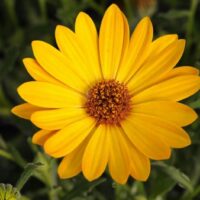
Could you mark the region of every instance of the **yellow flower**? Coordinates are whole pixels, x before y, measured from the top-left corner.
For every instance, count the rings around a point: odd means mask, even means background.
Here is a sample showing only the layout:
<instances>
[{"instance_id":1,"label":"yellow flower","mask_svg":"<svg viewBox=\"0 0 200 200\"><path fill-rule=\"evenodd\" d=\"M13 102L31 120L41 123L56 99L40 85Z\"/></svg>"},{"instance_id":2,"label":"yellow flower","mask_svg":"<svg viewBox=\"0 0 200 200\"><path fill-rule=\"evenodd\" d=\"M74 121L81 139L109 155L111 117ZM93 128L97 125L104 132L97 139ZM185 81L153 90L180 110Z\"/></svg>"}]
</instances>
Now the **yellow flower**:
<instances>
[{"instance_id":1,"label":"yellow flower","mask_svg":"<svg viewBox=\"0 0 200 200\"><path fill-rule=\"evenodd\" d=\"M46 153L56 158L64 157L58 168L58 173L61 178L70 178L82 172L89 182L101 176L107 166L112 177L117 183L125 183L130 175L138 180L144 181L148 178L150 171L150 159L157 160L169 159L172 148L180 148L188 146L191 142L189 137L182 127L192 123L197 117L196 113L187 106L177 102L190 96L200 89L200 79L198 75L198 70L190 66L174 67L181 57L185 46L185 40L179 38L174 34L162 36L152 42L153 30L150 19L146 17L141 20L130 37L128 22L125 16L116 5L111 5L107 10L103 18L98 36L94 23L86 13L81 12L76 19L75 26L75 32L61 25L57 26L55 34L56 40L59 50L42 41L33 41L32 46L35 59L29 58L24 58L24 64L28 72L35 80L21 85L18 89L19 95L27 102L13 108L12 112L21 117L29 120L42 130L34 134L32 142L43 146Z\"/></svg>"}]
</instances>

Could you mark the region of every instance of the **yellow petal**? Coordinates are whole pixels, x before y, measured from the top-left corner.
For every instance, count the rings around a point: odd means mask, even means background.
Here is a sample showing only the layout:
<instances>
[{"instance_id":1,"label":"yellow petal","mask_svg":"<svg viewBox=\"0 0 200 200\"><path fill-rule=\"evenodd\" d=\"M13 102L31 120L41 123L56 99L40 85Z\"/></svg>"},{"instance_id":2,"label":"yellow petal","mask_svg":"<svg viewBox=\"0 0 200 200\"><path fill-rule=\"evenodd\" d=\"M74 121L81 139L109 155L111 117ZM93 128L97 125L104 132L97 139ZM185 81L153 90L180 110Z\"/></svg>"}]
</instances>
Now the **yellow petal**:
<instances>
[{"instance_id":1,"label":"yellow petal","mask_svg":"<svg viewBox=\"0 0 200 200\"><path fill-rule=\"evenodd\" d=\"M33 143L36 144L43 146L46 141L47 140L52 136L56 133L55 132L46 130L41 130L37 132L33 135L32 140Z\"/></svg>"},{"instance_id":2,"label":"yellow petal","mask_svg":"<svg viewBox=\"0 0 200 200\"><path fill-rule=\"evenodd\" d=\"M165 74L158 79L154 84L157 83L161 82L170 78L182 75L199 75L199 70L193 67L189 66L179 66L181 67L177 67L171 70L169 73Z\"/></svg>"},{"instance_id":3,"label":"yellow petal","mask_svg":"<svg viewBox=\"0 0 200 200\"><path fill-rule=\"evenodd\" d=\"M127 136L118 128L120 127L112 126L109 131L110 137L110 142L111 144L110 149L109 164L108 162L109 168L109 170L112 177L116 182L122 184L126 183L130 172L130 166L128 151L129 151L127 142L125 138Z\"/></svg>"},{"instance_id":4,"label":"yellow petal","mask_svg":"<svg viewBox=\"0 0 200 200\"><path fill-rule=\"evenodd\" d=\"M25 119L30 119L31 115L35 112L43 109L43 108L32 105L28 103L26 103L18 105L13 108L12 108L11 112L17 116Z\"/></svg>"},{"instance_id":5,"label":"yellow petal","mask_svg":"<svg viewBox=\"0 0 200 200\"><path fill-rule=\"evenodd\" d=\"M110 79L114 78L118 69L121 58L124 52L122 52L123 48L124 32L124 19L122 14L120 10L116 5L112 4L107 10L104 15L101 25L100 29L99 42L100 57L102 70L104 78L106 79Z\"/></svg>"},{"instance_id":6,"label":"yellow petal","mask_svg":"<svg viewBox=\"0 0 200 200\"><path fill-rule=\"evenodd\" d=\"M122 13L124 24L124 30L123 45L122 52L124 52L122 56L121 61L121 63L125 55L128 50L130 41L130 32L129 25L128 21L126 17L123 13L122 11Z\"/></svg>"},{"instance_id":7,"label":"yellow petal","mask_svg":"<svg viewBox=\"0 0 200 200\"><path fill-rule=\"evenodd\" d=\"M73 69L77 72L80 77L81 74L81 77L88 85L92 83L96 80L95 73L91 73L96 70L97 73L97 69L94 70L94 66L92 66L88 65L88 61L86 57L85 53L82 48L81 43L79 42L77 37L74 32L73 32L68 28L60 25L56 27L56 31L55 36L56 34L56 40L59 48L62 53L69 59L70 63L74 66Z\"/></svg>"},{"instance_id":8,"label":"yellow petal","mask_svg":"<svg viewBox=\"0 0 200 200\"><path fill-rule=\"evenodd\" d=\"M76 18L75 29L76 36L81 45L81 47L84 53L87 63L88 70L91 74L95 80L99 80L102 78L102 74L100 64L99 58L98 43L98 36L96 28L94 23L90 17L90 16L83 12L80 12Z\"/></svg>"},{"instance_id":9,"label":"yellow petal","mask_svg":"<svg viewBox=\"0 0 200 200\"><path fill-rule=\"evenodd\" d=\"M175 71L173 72L177 74L190 75L199 75L199 70L196 68L189 66L182 66L178 67L171 71Z\"/></svg>"},{"instance_id":10,"label":"yellow petal","mask_svg":"<svg viewBox=\"0 0 200 200\"><path fill-rule=\"evenodd\" d=\"M172 79L171 78L183 75L199 75L199 70L193 67L189 66L179 66L181 67L177 67L173 69L169 72L166 74L164 74L157 79L155 79L155 81L150 84L148 84L148 87L150 87L164 81L168 79Z\"/></svg>"},{"instance_id":11,"label":"yellow petal","mask_svg":"<svg viewBox=\"0 0 200 200\"><path fill-rule=\"evenodd\" d=\"M149 158L148 158L143 154L135 148L136 147L129 143L128 141L129 147L128 145L129 150L130 168L130 172L131 176L137 180L142 181L146 181L149 176L150 172L150 162Z\"/></svg>"},{"instance_id":12,"label":"yellow petal","mask_svg":"<svg viewBox=\"0 0 200 200\"><path fill-rule=\"evenodd\" d=\"M149 136L154 140L160 140L165 142L168 146L176 148L182 148L187 146L191 144L191 142L190 138L186 132L183 129L176 125L161 118L156 117L143 114L133 114L130 120L134 120L135 125L137 122L138 126L138 129L143 135L145 139L145 136L147 141ZM159 149L157 145L157 147L156 146L158 152ZM142 151L142 149L139 149L139 146L138 149Z\"/></svg>"},{"instance_id":13,"label":"yellow petal","mask_svg":"<svg viewBox=\"0 0 200 200\"><path fill-rule=\"evenodd\" d=\"M56 130L64 128L68 124L86 117L87 116L85 110L81 108L75 108L71 107L69 108L55 109L51 110L41 111L35 112L31 117L31 121L37 126L42 129L49 130Z\"/></svg>"},{"instance_id":14,"label":"yellow petal","mask_svg":"<svg viewBox=\"0 0 200 200\"><path fill-rule=\"evenodd\" d=\"M46 142L44 146L46 153L54 157L61 157L66 155L70 153L80 145L87 137L91 132L93 129L95 125L95 121L91 118L89 117L87 117L85 118L75 122L68 125L64 128L56 133L55 135L48 140Z\"/></svg>"},{"instance_id":15,"label":"yellow petal","mask_svg":"<svg viewBox=\"0 0 200 200\"><path fill-rule=\"evenodd\" d=\"M73 66L69 59L65 56L59 51L50 45L44 42L40 41L33 41L32 44L33 51L35 58L36 56L37 61L44 69L46 71L55 78L57 79L68 86L82 92L86 89L86 84L84 80L82 79L81 74L80 68L78 67Z\"/></svg>"},{"instance_id":16,"label":"yellow petal","mask_svg":"<svg viewBox=\"0 0 200 200\"><path fill-rule=\"evenodd\" d=\"M145 59L146 55L146 52L152 40L153 36L153 29L151 21L148 17L145 17L139 22L134 31L131 37L130 44L128 50L121 63L117 74L117 78L120 82L124 82L130 78L138 69L140 66L141 62Z\"/></svg>"},{"instance_id":17,"label":"yellow petal","mask_svg":"<svg viewBox=\"0 0 200 200\"><path fill-rule=\"evenodd\" d=\"M168 159L170 156L171 151L170 150L169 145L163 141L160 137L154 137L153 133L151 129L147 129L146 122L145 120L141 121L137 114L136 116L136 114L130 116L125 120L121 122L123 129L130 140L136 147L141 152L148 157L155 160Z\"/></svg>"},{"instance_id":18,"label":"yellow petal","mask_svg":"<svg viewBox=\"0 0 200 200\"><path fill-rule=\"evenodd\" d=\"M146 88L154 82L155 82L157 78L158 78L164 74L168 73L177 63L181 57L182 56L185 45L185 41L183 40L179 40L170 44L169 46L153 56L149 56L149 58L142 66L138 71L138 72L134 74L133 78L127 84L132 93L137 93L137 92L142 90L142 89Z\"/></svg>"},{"instance_id":19,"label":"yellow petal","mask_svg":"<svg viewBox=\"0 0 200 200\"><path fill-rule=\"evenodd\" d=\"M65 85L63 84L59 81L57 80L43 69L38 63L35 59L30 58L26 58L22 60L24 61L23 62L26 68L26 69L28 72L32 77L34 79L38 81L48 82L60 85Z\"/></svg>"},{"instance_id":20,"label":"yellow petal","mask_svg":"<svg viewBox=\"0 0 200 200\"><path fill-rule=\"evenodd\" d=\"M176 75L178 76L174 76L162 81L150 87L143 91L139 92L139 93L134 95L133 100L134 103L135 101L135 104L144 102L148 101L161 100L166 100L179 101L188 97L197 92L200 88L200 79L198 76L190 75Z\"/></svg>"},{"instance_id":21,"label":"yellow petal","mask_svg":"<svg viewBox=\"0 0 200 200\"><path fill-rule=\"evenodd\" d=\"M151 116L155 116L160 118L171 122L180 126L185 126L190 124L197 119L197 115L194 111L194 110L180 103L168 101L149 101L151 102L140 103L142 104L133 105L133 112L136 113L146 114Z\"/></svg>"},{"instance_id":22,"label":"yellow petal","mask_svg":"<svg viewBox=\"0 0 200 200\"><path fill-rule=\"evenodd\" d=\"M159 55L160 51L161 52L167 47L173 43L178 40L178 36L175 34L169 34L167 35L161 36L159 37L150 44L150 49L149 47L150 54L149 56L155 55Z\"/></svg>"},{"instance_id":23,"label":"yellow petal","mask_svg":"<svg viewBox=\"0 0 200 200\"><path fill-rule=\"evenodd\" d=\"M82 170L85 177L90 181L94 180L101 176L105 169L108 162L109 154L110 140L110 136L108 131L108 127L104 125L100 125L94 133L87 146L84 153L82 163Z\"/></svg>"},{"instance_id":24,"label":"yellow petal","mask_svg":"<svg viewBox=\"0 0 200 200\"><path fill-rule=\"evenodd\" d=\"M80 94L64 87L46 82L32 81L30 82L25 83L18 87L18 92L21 97L26 101L34 105L47 108L59 108L72 106L73 107L81 107L83 102L84 97Z\"/></svg>"},{"instance_id":25,"label":"yellow petal","mask_svg":"<svg viewBox=\"0 0 200 200\"><path fill-rule=\"evenodd\" d=\"M124 32L123 45L122 49L123 55L122 53L121 58L119 66L115 76L115 80L117 76L117 75L119 72L120 68L123 68L124 66L124 60L125 62L127 58L127 54L129 53L128 49L129 51L130 37L130 31L128 21L126 17L123 13L122 11L122 14L124 22Z\"/></svg>"},{"instance_id":26,"label":"yellow petal","mask_svg":"<svg viewBox=\"0 0 200 200\"><path fill-rule=\"evenodd\" d=\"M80 173L82 168L81 167L83 154L86 146L87 142L84 142L72 152L64 157L64 158L61 162L58 168L58 173L60 178L64 179L73 177Z\"/></svg>"}]
</instances>

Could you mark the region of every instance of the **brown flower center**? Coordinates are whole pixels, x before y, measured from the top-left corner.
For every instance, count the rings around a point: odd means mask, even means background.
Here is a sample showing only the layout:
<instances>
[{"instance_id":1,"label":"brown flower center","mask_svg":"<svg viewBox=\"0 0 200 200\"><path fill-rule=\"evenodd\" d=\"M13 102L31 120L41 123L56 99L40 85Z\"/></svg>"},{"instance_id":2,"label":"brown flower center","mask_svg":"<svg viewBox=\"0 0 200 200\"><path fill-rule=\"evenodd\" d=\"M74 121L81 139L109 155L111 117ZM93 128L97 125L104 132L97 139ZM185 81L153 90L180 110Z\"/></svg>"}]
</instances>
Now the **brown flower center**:
<instances>
[{"instance_id":1,"label":"brown flower center","mask_svg":"<svg viewBox=\"0 0 200 200\"><path fill-rule=\"evenodd\" d=\"M102 81L97 83L88 91L86 104L85 105L87 113L98 121L98 123L111 124L117 124L121 121L126 118L129 113L130 109L130 96L127 88L125 85L114 80L109 80L107 81Z\"/></svg>"}]
</instances>

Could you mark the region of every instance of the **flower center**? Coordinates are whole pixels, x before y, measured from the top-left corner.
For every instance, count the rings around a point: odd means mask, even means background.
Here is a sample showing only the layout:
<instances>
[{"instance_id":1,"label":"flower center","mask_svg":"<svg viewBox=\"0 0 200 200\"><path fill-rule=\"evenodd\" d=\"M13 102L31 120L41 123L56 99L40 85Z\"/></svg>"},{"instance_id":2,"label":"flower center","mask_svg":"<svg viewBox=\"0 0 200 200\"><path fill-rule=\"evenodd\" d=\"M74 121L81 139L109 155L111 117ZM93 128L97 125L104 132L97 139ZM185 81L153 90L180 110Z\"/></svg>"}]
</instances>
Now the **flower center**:
<instances>
[{"instance_id":1,"label":"flower center","mask_svg":"<svg viewBox=\"0 0 200 200\"><path fill-rule=\"evenodd\" d=\"M102 81L97 83L88 91L86 104L85 105L87 113L98 121L98 123L111 124L117 124L121 121L126 118L129 113L130 109L130 96L127 88L125 85L114 80L108 80L106 81Z\"/></svg>"}]
</instances>

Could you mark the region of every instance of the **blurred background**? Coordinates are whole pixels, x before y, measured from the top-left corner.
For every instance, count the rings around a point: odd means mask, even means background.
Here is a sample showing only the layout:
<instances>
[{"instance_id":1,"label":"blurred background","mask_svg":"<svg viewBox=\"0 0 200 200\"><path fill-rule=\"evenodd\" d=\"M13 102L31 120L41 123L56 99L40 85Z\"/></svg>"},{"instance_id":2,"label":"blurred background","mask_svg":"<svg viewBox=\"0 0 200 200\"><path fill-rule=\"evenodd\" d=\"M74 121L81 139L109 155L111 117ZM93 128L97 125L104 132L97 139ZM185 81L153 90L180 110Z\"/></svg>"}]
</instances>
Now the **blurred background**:
<instances>
[{"instance_id":1,"label":"blurred background","mask_svg":"<svg viewBox=\"0 0 200 200\"><path fill-rule=\"evenodd\" d=\"M42 162L43 166L36 170L33 175L21 191L24 200L89 200L194 200L200 200L200 124L198 120L190 126L186 127L191 137L193 142L191 146L187 148L174 151L171 159L166 162L152 162L152 171L150 177L147 182L143 183L130 179L126 185L119 185L113 182L107 174L96 181L89 183L81 175L69 180L58 180L56 173L56 169L57 165L56 161L46 156L40 148L31 143L31 137L36 129L31 123L13 116L9 111L13 106L20 103L21 101L16 92L16 88L22 83L31 79L22 64L22 59L27 56L32 57L31 46L31 40L42 40L55 45L54 32L57 24L65 25L73 29L74 19L80 11L85 11L93 18L98 28L100 21L106 8L112 3L116 3L125 13L128 18L131 29L133 30L138 21L144 16L150 16L154 25L155 38L164 34L177 33L180 38L186 38L187 42L186 49L180 64L195 66L200 69L200 0L125 0L117 1L95 0L0 0L0 183L9 183L15 185L27 163L32 162ZM200 105L200 93L184 101L199 113Z\"/></svg>"}]
</instances>

